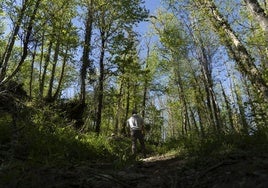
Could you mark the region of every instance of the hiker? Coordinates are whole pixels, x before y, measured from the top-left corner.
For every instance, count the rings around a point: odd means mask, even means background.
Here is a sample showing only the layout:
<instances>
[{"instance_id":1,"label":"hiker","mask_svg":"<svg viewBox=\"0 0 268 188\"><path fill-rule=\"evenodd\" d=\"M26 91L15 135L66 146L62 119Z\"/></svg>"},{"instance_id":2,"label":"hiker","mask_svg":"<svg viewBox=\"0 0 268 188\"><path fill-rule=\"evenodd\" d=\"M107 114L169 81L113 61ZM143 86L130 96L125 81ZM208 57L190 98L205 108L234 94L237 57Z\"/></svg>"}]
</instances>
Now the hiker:
<instances>
[{"instance_id":1,"label":"hiker","mask_svg":"<svg viewBox=\"0 0 268 188\"><path fill-rule=\"evenodd\" d=\"M138 115L136 110L133 110L132 112L132 116L127 120L128 134L129 136L129 131L131 136L132 142L132 152L133 156L135 156L137 151L137 140L139 140L141 147L142 152L144 157L146 157L145 149L144 136L143 134L144 130L144 122L143 118Z\"/></svg>"}]
</instances>

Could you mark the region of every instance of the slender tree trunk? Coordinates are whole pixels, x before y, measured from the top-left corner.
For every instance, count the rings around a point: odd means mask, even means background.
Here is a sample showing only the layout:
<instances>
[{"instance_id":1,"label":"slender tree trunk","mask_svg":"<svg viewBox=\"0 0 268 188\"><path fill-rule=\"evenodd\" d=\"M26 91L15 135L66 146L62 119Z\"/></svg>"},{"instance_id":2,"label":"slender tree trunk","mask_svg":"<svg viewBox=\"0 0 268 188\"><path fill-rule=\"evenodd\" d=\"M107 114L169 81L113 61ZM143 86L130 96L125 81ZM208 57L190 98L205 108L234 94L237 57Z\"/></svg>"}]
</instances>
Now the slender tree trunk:
<instances>
[{"instance_id":1,"label":"slender tree trunk","mask_svg":"<svg viewBox=\"0 0 268 188\"><path fill-rule=\"evenodd\" d=\"M26 31L26 35L23 41L23 50L21 58L17 66L14 70L8 77L2 78L1 77L1 76L5 76L6 66L7 62L9 59L10 55L9 53L11 53L14 43L15 39L14 38L14 42L12 39L12 47L9 52L9 50L8 49L7 57L4 62L3 67L4 72L0 74L0 80L1 84L3 84L7 82L15 76L20 69L21 66L24 62L28 54L28 45L30 41L30 39L32 32L34 22L41 0L37 0L32 14L31 14L28 26ZM26 4L27 0L25 3Z\"/></svg>"},{"instance_id":2,"label":"slender tree trunk","mask_svg":"<svg viewBox=\"0 0 268 188\"><path fill-rule=\"evenodd\" d=\"M185 93L182 81L181 76L179 71L175 71L177 72L176 75L176 79L178 91L180 100L182 103L182 108L183 106L182 113L182 118L183 116L182 125L182 132L183 134L187 134L189 129L190 129L189 115L187 103L185 95Z\"/></svg>"},{"instance_id":3,"label":"slender tree trunk","mask_svg":"<svg viewBox=\"0 0 268 188\"><path fill-rule=\"evenodd\" d=\"M234 86L234 90L235 94L238 107L239 112L239 116L240 122L242 128L242 132L245 134L248 134L249 132L249 126L246 118L245 107L244 107L242 98L241 93L236 86Z\"/></svg>"},{"instance_id":4,"label":"slender tree trunk","mask_svg":"<svg viewBox=\"0 0 268 188\"><path fill-rule=\"evenodd\" d=\"M220 117L219 107L218 107L215 94L214 95L213 84L214 86L212 75L212 69L211 62L212 64L211 56L208 51L209 50L206 50L203 42L202 39L199 39L199 58L201 66L201 71L203 75L204 84L206 93L207 103L208 108L210 115L211 120L213 120L213 125L214 129L216 132L220 131L221 127L222 127Z\"/></svg>"},{"instance_id":5,"label":"slender tree trunk","mask_svg":"<svg viewBox=\"0 0 268 188\"><path fill-rule=\"evenodd\" d=\"M212 24L216 30L217 30L220 37L226 46L230 54L234 59L236 61L240 71L242 74L246 75L253 84L258 91L259 88L262 92L265 99L268 99L268 86L264 76L261 71L259 71L254 63L254 59L251 56L246 48L242 43L233 30L226 19L221 15L213 1L214 0L201 0L203 1L198 1L198 5L199 7L203 7L206 9Z\"/></svg>"},{"instance_id":6,"label":"slender tree trunk","mask_svg":"<svg viewBox=\"0 0 268 188\"><path fill-rule=\"evenodd\" d=\"M193 123L195 129L195 133L196 131L200 136L200 133L197 123L195 116L195 115L192 109L190 108L189 110L191 115L191 119Z\"/></svg>"},{"instance_id":7,"label":"slender tree trunk","mask_svg":"<svg viewBox=\"0 0 268 188\"><path fill-rule=\"evenodd\" d=\"M80 71L81 86L80 89L80 102L83 104L85 104L86 94L86 81L87 69L88 69L90 65L90 61L89 57L91 50L91 43L92 31L93 15L92 17L93 0L90 0L87 11L87 15L85 29L84 43L83 47L82 64Z\"/></svg>"},{"instance_id":8,"label":"slender tree trunk","mask_svg":"<svg viewBox=\"0 0 268 188\"><path fill-rule=\"evenodd\" d=\"M105 47L105 33L103 32L101 32L101 50L99 64L100 72L99 81L98 85L99 84L97 92L98 100L97 115L96 124L96 128L95 130L98 135L100 132L101 123L102 119L102 115L103 101L104 84L105 78L104 79L105 71L104 63Z\"/></svg>"},{"instance_id":9,"label":"slender tree trunk","mask_svg":"<svg viewBox=\"0 0 268 188\"><path fill-rule=\"evenodd\" d=\"M195 83L197 86L199 91L195 90L195 96L197 112L199 120L199 125L201 134L204 138L205 134L205 130L204 125L211 124L210 122L210 118L206 118L207 114L206 111L208 110L204 107L203 107L205 103L203 95L201 90L200 85L198 82L197 78L195 76Z\"/></svg>"},{"instance_id":10,"label":"slender tree trunk","mask_svg":"<svg viewBox=\"0 0 268 188\"><path fill-rule=\"evenodd\" d=\"M199 106L197 109L197 112L199 120L199 124L201 135L204 139L205 136L205 131L203 123L204 122L201 109Z\"/></svg>"},{"instance_id":11,"label":"slender tree trunk","mask_svg":"<svg viewBox=\"0 0 268 188\"><path fill-rule=\"evenodd\" d=\"M59 98L59 96L61 89L62 84L65 72L66 65L68 60L68 51L69 51L68 47L67 47L64 54L65 54L63 60L62 69L61 67L61 72L59 80L58 85L53 96L53 100L57 100L55 99Z\"/></svg>"},{"instance_id":12,"label":"slender tree trunk","mask_svg":"<svg viewBox=\"0 0 268 188\"><path fill-rule=\"evenodd\" d=\"M39 68L39 72L38 81L39 91L38 96L41 97L41 93L42 89L41 90L42 76L42 70L44 55L44 49L45 41L44 43L45 39L45 32L44 30L42 34L41 47L40 59Z\"/></svg>"},{"instance_id":13,"label":"slender tree trunk","mask_svg":"<svg viewBox=\"0 0 268 188\"><path fill-rule=\"evenodd\" d=\"M195 90L195 96L197 112L199 119L199 123L201 134L204 138L205 134L205 132L204 125L208 124L212 124L210 122L210 118L206 118L207 112L206 114L207 109L203 106L205 106L204 96L202 91L203 89L201 85L200 80L195 74L195 72L191 66L192 73L194 78L195 84L197 88ZM208 122L205 121L207 120Z\"/></svg>"},{"instance_id":14,"label":"slender tree trunk","mask_svg":"<svg viewBox=\"0 0 268 188\"><path fill-rule=\"evenodd\" d=\"M115 127L114 131L117 135L120 126L119 125L120 120L121 116L121 110L122 106L121 108L122 99L123 93L122 95L123 89L123 81L125 80L122 80L119 87L119 91L117 101L116 116L115 123Z\"/></svg>"},{"instance_id":15,"label":"slender tree trunk","mask_svg":"<svg viewBox=\"0 0 268 188\"><path fill-rule=\"evenodd\" d=\"M226 106L226 110L228 114L229 123L231 128L231 131L236 131L235 126L234 128L233 116L232 107L231 109L230 103L226 94L223 87L222 82L221 84L222 92L224 100Z\"/></svg>"},{"instance_id":16,"label":"slender tree trunk","mask_svg":"<svg viewBox=\"0 0 268 188\"><path fill-rule=\"evenodd\" d=\"M57 66L59 53L60 47L60 43L58 40L55 47L53 62L51 73L51 77L50 78L48 90L47 94L46 99L48 102L53 102L53 98L52 94L54 85L54 81L56 72L56 68Z\"/></svg>"},{"instance_id":17,"label":"slender tree trunk","mask_svg":"<svg viewBox=\"0 0 268 188\"><path fill-rule=\"evenodd\" d=\"M47 75L45 74L47 74L47 70L49 63L51 54L52 48L53 43L52 40L51 40L48 47L48 51L46 55L43 69L44 69L42 74L41 81L40 86L39 84L39 89L40 97L43 98L44 94L45 80Z\"/></svg>"},{"instance_id":18,"label":"slender tree trunk","mask_svg":"<svg viewBox=\"0 0 268 188\"><path fill-rule=\"evenodd\" d=\"M144 89L143 90L143 94L142 109L142 118L145 118L145 111L146 107L147 97L148 84L148 80L149 79L145 78ZM146 75L145 76L146 78Z\"/></svg>"},{"instance_id":19,"label":"slender tree trunk","mask_svg":"<svg viewBox=\"0 0 268 188\"><path fill-rule=\"evenodd\" d=\"M244 87L247 93L248 97L248 103L250 107L252 114L252 122L255 122L251 124L256 124L257 130L263 131L263 128L267 128L268 122L268 115L267 106L263 105L256 104L256 96L252 94L251 90L250 92L250 87L248 83L244 81Z\"/></svg>"},{"instance_id":20,"label":"slender tree trunk","mask_svg":"<svg viewBox=\"0 0 268 188\"><path fill-rule=\"evenodd\" d=\"M122 134L126 134L126 125L128 117L130 110L130 81L128 77L126 81L127 82L127 86L126 90L127 90L126 100L126 104L125 113L122 124Z\"/></svg>"},{"instance_id":21,"label":"slender tree trunk","mask_svg":"<svg viewBox=\"0 0 268 188\"><path fill-rule=\"evenodd\" d=\"M257 0L244 0L254 19L259 23L262 29L265 33L264 34L265 46L261 46L261 45L257 48L260 48L260 52L262 60L261 62L262 64L262 68L266 70L268 66L268 60L267 62L268 52L268 16L264 9L261 7ZM266 9L266 1L264 5Z\"/></svg>"},{"instance_id":22,"label":"slender tree trunk","mask_svg":"<svg viewBox=\"0 0 268 188\"><path fill-rule=\"evenodd\" d=\"M39 89L39 93L41 98L43 98L44 94L45 81L47 72L47 70L50 60L51 53L52 49L52 46L53 44L51 40L48 47L48 51L45 57L44 68L43 66L43 71L40 82Z\"/></svg>"},{"instance_id":23,"label":"slender tree trunk","mask_svg":"<svg viewBox=\"0 0 268 188\"><path fill-rule=\"evenodd\" d=\"M31 99L32 97L32 91L33 81L34 67L35 60L36 54L37 44L38 46L37 42L36 42L32 56L31 67L30 77L29 86L29 95Z\"/></svg>"},{"instance_id":24,"label":"slender tree trunk","mask_svg":"<svg viewBox=\"0 0 268 188\"><path fill-rule=\"evenodd\" d=\"M244 1L256 20L260 25L263 30L268 34L268 16L265 12L264 10L260 5L257 0L244 0Z\"/></svg>"},{"instance_id":25,"label":"slender tree trunk","mask_svg":"<svg viewBox=\"0 0 268 188\"><path fill-rule=\"evenodd\" d=\"M10 37L9 41L2 56L1 55L0 68L0 83L2 82L6 75L6 71L8 63L9 60L15 43L15 41L17 37L22 21L27 7L28 1L29 0L25 0L19 13L17 21L16 20L15 25Z\"/></svg>"},{"instance_id":26,"label":"slender tree trunk","mask_svg":"<svg viewBox=\"0 0 268 188\"><path fill-rule=\"evenodd\" d=\"M145 72L145 79L144 86L143 95L142 110L142 117L145 118L145 113L147 98L148 82L148 78L147 74L149 73ZM147 44L147 55L145 63L146 63L145 67L145 71L149 70L148 69L148 62L150 54L150 46L151 45Z\"/></svg>"},{"instance_id":27,"label":"slender tree trunk","mask_svg":"<svg viewBox=\"0 0 268 188\"><path fill-rule=\"evenodd\" d=\"M222 123L221 114L219 106L217 102L216 96L214 91L213 88L210 88L210 94L213 108L213 112L217 128L218 131L220 131L223 127Z\"/></svg>"}]
</instances>

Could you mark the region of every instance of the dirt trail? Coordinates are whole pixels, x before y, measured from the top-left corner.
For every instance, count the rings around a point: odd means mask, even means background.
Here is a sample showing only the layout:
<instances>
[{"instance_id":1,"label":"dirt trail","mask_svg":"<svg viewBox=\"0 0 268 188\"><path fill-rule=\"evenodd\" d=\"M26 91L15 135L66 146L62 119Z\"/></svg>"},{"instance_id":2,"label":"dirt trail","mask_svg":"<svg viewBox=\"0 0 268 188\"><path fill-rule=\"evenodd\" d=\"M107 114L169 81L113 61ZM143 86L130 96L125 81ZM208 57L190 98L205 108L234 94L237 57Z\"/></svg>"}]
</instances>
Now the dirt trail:
<instances>
[{"instance_id":1,"label":"dirt trail","mask_svg":"<svg viewBox=\"0 0 268 188\"><path fill-rule=\"evenodd\" d=\"M175 176L176 172L183 162L184 161L180 160L174 156L155 156L153 157L152 157L141 160L141 162L132 165L127 168L116 173L116 176L123 180L126 184L123 185L126 187L137 187L141 188L156 187L167 187L171 180L176 178L172 176Z\"/></svg>"},{"instance_id":2,"label":"dirt trail","mask_svg":"<svg viewBox=\"0 0 268 188\"><path fill-rule=\"evenodd\" d=\"M211 158L203 161L203 163L192 164L191 166L184 160L171 156L166 157L160 156L148 158L139 163L128 168L123 171L119 171L115 176L123 182L125 182L118 187L137 187L141 188L154 187L175 187L182 188L189 187L200 188L204 187L225 188L225 187L234 188L268 188L268 155L260 155L256 156L239 154L232 156L224 157L220 160Z\"/></svg>"},{"instance_id":3,"label":"dirt trail","mask_svg":"<svg viewBox=\"0 0 268 188\"><path fill-rule=\"evenodd\" d=\"M18 176L7 183L3 184L0 183L0 188L27 188L40 188L71 188L76 187L83 188L87 188L91 187L96 188L145 188L153 187L162 188L172 187L177 188L205 188L209 187L218 188L252 188L264 188L268 187L268 154L245 154L230 155L219 159L207 158L202 161L195 162L173 156L157 156L148 158L132 164L120 170L115 170L112 164L76 164L64 167L32 166L23 168L23 172L18 172Z\"/></svg>"}]
</instances>

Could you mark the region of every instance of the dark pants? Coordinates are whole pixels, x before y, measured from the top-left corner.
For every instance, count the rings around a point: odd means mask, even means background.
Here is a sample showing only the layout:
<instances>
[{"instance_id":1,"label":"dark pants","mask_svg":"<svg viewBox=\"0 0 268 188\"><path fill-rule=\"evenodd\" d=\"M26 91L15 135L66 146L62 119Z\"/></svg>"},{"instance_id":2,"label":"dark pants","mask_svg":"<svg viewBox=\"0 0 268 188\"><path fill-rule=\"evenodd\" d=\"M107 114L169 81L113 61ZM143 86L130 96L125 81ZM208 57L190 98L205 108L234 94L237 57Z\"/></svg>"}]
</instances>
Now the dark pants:
<instances>
[{"instance_id":1,"label":"dark pants","mask_svg":"<svg viewBox=\"0 0 268 188\"><path fill-rule=\"evenodd\" d=\"M141 130L131 130L132 144L132 154L135 155L136 155L137 149L137 140L139 140L141 147L142 152L145 158L146 155L145 150L144 135L143 135Z\"/></svg>"}]
</instances>

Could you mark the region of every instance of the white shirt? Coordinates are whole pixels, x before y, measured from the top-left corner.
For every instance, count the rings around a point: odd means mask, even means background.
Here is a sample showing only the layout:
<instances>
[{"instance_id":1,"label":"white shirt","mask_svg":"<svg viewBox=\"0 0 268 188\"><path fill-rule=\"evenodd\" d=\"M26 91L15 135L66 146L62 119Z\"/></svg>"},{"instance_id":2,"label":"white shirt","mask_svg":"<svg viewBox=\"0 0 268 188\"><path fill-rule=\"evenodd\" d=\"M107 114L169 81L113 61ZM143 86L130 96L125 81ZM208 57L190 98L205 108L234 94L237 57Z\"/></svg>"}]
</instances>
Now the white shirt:
<instances>
[{"instance_id":1,"label":"white shirt","mask_svg":"<svg viewBox=\"0 0 268 188\"><path fill-rule=\"evenodd\" d=\"M130 128L132 130L141 130L143 125L143 120L139 115L135 114L133 114L132 117L131 117L127 120L127 124Z\"/></svg>"}]
</instances>

